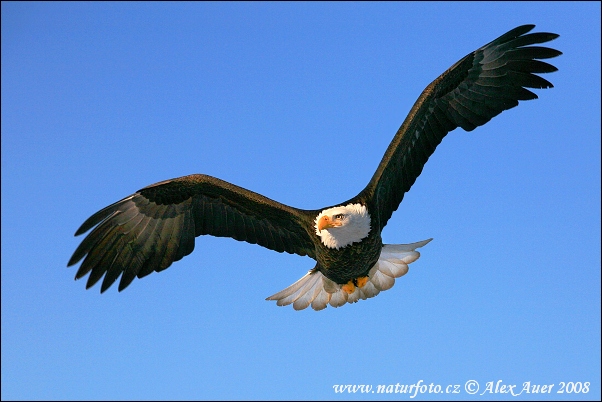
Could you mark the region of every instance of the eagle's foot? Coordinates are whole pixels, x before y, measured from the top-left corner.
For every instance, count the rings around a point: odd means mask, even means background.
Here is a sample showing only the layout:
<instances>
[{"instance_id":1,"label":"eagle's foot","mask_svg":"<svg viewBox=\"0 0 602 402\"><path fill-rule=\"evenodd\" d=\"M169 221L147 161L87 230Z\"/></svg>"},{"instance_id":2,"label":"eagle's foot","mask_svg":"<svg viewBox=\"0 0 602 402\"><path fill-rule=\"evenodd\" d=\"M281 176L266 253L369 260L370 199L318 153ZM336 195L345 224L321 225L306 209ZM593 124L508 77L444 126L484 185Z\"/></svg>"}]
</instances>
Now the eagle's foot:
<instances>
[{"instance_id":1,"label":"eagle's foot","mask_svg":"<svg viewBox=\"0 0 602 402\"><path fill-rule=\"evenodd\" d=\"M369 276L364 276L366 277L361 277L351 280L346 284L341 287L343 291L344 291L348 294L352 294L355 290L356 286L360 288L364 287L369 280Z\"/></svg>"},{"instance_id":2,"label":"eagle's foot","mask_svg":"<svg viewBox=\"0 0 602 402\"><path fill-rule=\"evenodd\" d=\"M355 284L356 283L358 287L363 288L369 280L369 277L367 276L363 277L360 277L355 280Z\"/></svg>"},{"instance_id":3,"label":"eagle's foot","mask_svg":"<svg viewBox=\"0 0 602 402\"><path fill-rule=\"evenodd\" d=\"M341 287L343 291L344 291L348 294L352 294L355 290L355 285L353 280L350 280L349 282Z\"/></svg>"}]
</instances>

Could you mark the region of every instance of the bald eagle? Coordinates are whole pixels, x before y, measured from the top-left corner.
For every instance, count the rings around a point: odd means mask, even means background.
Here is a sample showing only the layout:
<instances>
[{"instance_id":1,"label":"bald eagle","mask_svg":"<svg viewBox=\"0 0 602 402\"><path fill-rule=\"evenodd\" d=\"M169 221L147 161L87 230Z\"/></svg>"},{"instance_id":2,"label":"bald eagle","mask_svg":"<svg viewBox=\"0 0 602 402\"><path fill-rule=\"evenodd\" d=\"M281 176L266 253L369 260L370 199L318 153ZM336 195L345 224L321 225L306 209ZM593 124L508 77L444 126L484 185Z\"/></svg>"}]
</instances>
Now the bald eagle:
<instances>
[{"instance_id":1,"label":"bald eagle","mask_svg":"<svg viewBox=\"0 0 602 402\"><path fill-rule=\"evenodd\" d=\"M517 106L519 101L536 99L537 95L525 88L553 88L551 83L535 74L554 72L557 68L540 60L562 55L558 50L533 45L550 41L559 36L552 33L529 33L535 25L522 25L510 31L461 59L426 87L392 140L371 180L359 194L351 199L319 210L297 209L211 176L195 174L152 184L92 215L76 232L76 236L93 229L76 249L67 266L73 265L84 259L75 276L77 280L89 273L86 288L93 286L104 276L100 291L104 293L121 275L118 290L122 292L133 280L165 269L193 251L196 237L202 235L229 237L268 248L275 251L308 256L316 261L315 267L291 286L267 298L276 301L279 306L293 304L294 309L337 307L376 296L380 292L392 288L396 279L407 273L408 265L420 258L417 249L427 244L431 239L409 244L382 244L381 232L421 172L425 163L446 134L458 127L470 131L484 124L503 111Z\"/></svg>"}]
</instances>

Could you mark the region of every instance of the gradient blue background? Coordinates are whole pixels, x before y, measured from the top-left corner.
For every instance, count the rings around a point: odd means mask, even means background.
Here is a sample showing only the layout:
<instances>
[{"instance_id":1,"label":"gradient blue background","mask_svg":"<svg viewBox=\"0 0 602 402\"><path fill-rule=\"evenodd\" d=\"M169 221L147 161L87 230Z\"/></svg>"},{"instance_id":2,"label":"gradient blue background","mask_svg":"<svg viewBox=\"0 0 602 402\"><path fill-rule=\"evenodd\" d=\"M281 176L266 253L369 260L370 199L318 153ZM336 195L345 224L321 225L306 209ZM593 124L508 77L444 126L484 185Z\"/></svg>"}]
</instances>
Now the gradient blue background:
<instances>
[{"instance_id":1,"label":"gradient blue background","mask_svg":"<svg viewBox=\"0 0 602 402\"><path fill-rule=\"evenodd\" d=\"M2 399L410 399L408 395L334 394L334 384L441 384L462 384L462 394L420 394L417 399L507 399L507 395L470 396L463 391L465 381L548 384L554 384L553 393L511 399L600 399L600 3L106 3L2 3ZM434 238L395 287L373 299L320 312L280 307L263 299L291 284L313 267L313 260L222 238L198 237L195 252L165 271L133 282L122 294L114 287L101 296L98 285L86 292L84 281L73 282L76 269L65 265L82 238L72 237L79 225L95 211L153 182L193 173L208 173L293 206L313 209L340 202L357 194L369 180L394 134L424 87L460 58L516 26L528 23L562 36L550 44L565 54L551 61L560 71L546 76L556 86L472 132L454 131L444 140L382 234L386 243L405 243ZM561 381L590 382L589 394L556 394Z\"/></svg>"}]
</instances>

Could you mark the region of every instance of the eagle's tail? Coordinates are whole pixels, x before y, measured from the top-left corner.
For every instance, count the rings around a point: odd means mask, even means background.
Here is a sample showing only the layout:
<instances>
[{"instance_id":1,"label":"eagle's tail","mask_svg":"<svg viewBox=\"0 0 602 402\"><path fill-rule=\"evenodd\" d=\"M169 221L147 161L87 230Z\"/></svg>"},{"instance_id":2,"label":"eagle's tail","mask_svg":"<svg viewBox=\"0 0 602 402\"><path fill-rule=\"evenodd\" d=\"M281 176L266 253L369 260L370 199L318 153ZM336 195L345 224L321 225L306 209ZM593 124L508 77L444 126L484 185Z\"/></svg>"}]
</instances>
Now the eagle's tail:
<instances>
[{"instance_id":1,"label":"eagle's tail","mask_svg":"<svg viewBox=\"0 0 602 402\"><path fill-rule=\"evenodd\" d=\"M369 272L367 282L362 286L356 286L351 294L346 292L341 285L334 282L323 275L320 271L313 269L295 283L283 290L267 298L266 300L276 300L278 306L284 306L293 303L294 310L301 310L311 306L315 311L325 309L329 303L332 307L339 307L347 303L352 303L376 296L381 291L387 290L394 286L395 279L408 273L408 265L420 258L420 253L414 249L422 247L433 239L409 244L387 244L383 246L378 262L374 266Z\"/></svg>"}]
</instances>

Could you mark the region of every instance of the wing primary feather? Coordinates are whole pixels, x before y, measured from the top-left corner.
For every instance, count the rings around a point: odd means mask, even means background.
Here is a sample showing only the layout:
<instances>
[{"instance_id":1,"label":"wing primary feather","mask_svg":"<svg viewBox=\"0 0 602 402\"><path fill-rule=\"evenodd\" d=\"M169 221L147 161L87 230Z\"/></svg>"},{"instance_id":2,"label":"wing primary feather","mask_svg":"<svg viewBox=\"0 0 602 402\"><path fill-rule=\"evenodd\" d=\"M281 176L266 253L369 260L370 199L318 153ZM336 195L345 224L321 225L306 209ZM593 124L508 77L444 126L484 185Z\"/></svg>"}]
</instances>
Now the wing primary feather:
<instances>
[{"instance_id":1,"label":"wing primary feather","mask_svg":"<svg viewBox=\"0 0 602 402\"><path fill-rule=\"evenodd\" d=\"M115 210L99 224L99 226L92 231L81 243L76 250L68 263L68 267L76 263L94 247L94 245L101 241L106 236L107 232L115 226L120 226L132 219L136 217L137 212L134 206L126 205L124 210Z\"/></svg>"},{"instance_id":2,"label":"wing primary feather","mask_svg":"<svg viewBox=\"0 0 602 402\"><path fill-rule=\"evenodd\" d=\"M553 85L548 81L541 77L529 73L514 71L509 71L508 76L512 81L519 84L524 87L541 89L548 88L553 88Z\"/></svg>"},{"instance_id":3,"label":"wing primary feather","mask_svg":"<svg viewBox=\"0 0 602 402\"><path fill-rule=\"evenodd\" d=\"M95 244L103 240L113 227L109 225L100 225L88 236L79 245L70 259L67 266L71 266L77 263L88 254L94 245ZM111 215L119 213L118 211L114 211ZM92 236L94 236L94 240L93 240Z\"/></svg>"},{"instance_id":4,"label":"wing primary feather","mask_svg":"<svg viewBox=\"0 0 602 402\"><path fill-rule=\"evenodd\" d=\"M92 269L88 277L86 285L86 289L88 289L95 285L103 276L107 270L114 260L118 252L118 248L114 247L110 247L101 257L98 263ZM114 239L116 243L119 239L117 236Z\"/></svg>"},{"instance_id":5,"label":"wing primary feather","mask_svg":"<svg viewBox=\"0 0 602 402\"><path fill-rule=\"evenodd\" d=\"M105 250L110 250L113 244L118 240L118 236L114 233L111 233L111 231L116 232L116 228L108 228L110 229L105 237L93 248L88 253L86 257L77 272L75 276L76 280L81 278L87 274L95 269L102 261L106 254Z\"/></svg>"},{"instance_id":6,"label":"wing primary feather","mask_svg":"<svg viewBox=\"0 0 602 402\"><path fill-rule=\"evenodd\" d=\"M119 249L118 253L111 265L107 267L105 276L101 288L101 293L108 289L119 277L122 273L128 277L134 278L140 266L138 262L136 244L137 240L135 236L138 231L133 232L143 220L144 216L140 214L137 216L136 221L130 221L130 227L122 227L122 235L117 239L116 243ZM123 277L119 287L122 288L123 284L129 280Z\"/></svg>"},{"instance_id":7,"label":"wing primary feather","mask_svg":"<svg viewBox=\"0 0 602 402\"><path fill-rule=\"evenodd\" d=\"M538 60L514 60L508 62L508 68L509 68L515 71L529 73L549 73L556 72L558 69L554 66L548 63Z\"/></svg>"},{"instance_id":8,"label":"wing primary feather","mask_svg":"<svg viewBox=\"0 0 602 402\"><path fill-rule=\"evenodd\" d=\"M542 43L550 41L555 39L559 37L559 34L545 33L532 33L520 36L505 43L500 48L500 50L505 50L511 48L519 48L530 45L538 43Z\"/></svg>"},{"instance_id":9,"label":"wing primary feather","mask_svg":"<svg viewBox=\"0 0 602 402\"><path fill-rule=\"evenodd\" d=\"M562 52L555 49L545 47L537 46L529 46L531 47L513 49L508 51L507 58L512 60L543 59L553 58L562 55Z\"/></svg>"},{"instance_id":10,"label":"wing primary feather","mask_svg":"<svg viewBox=\"0 0 602 402\"><path fill-rule=\"evenodd\" d=\"M75 235L76 236L80 235L86 232L96 225L104 220L111 215L116 211L126 202L132 199L135 195L131 195L106 207L94 214L84 222L76 232Z\"/></svg>"},{"instance_id":11,"label":"wing primary feather","mask_svg":"<svg viewBox=\"0 0 602 402\"><path fill-rule=\"evenodd\" d=\"M123 273L118 287L118 291L120 292L127 288L136 277L144 262L143 258L141 254L134 254L131 262L127 269Z\"/></svg>"},{"instance_id":12,"label":"wing primary feather","mask_svg":"<svg viewBox=\"0 0 602 402\"><path fill-rule=\"evenodd\" d=\"M492 45L504 43L525 34L535 28L535 24L526 24L517 27L511 30L497 38L495 40L484 46L485 47Z\"/></svg>"},{"instance_id":13,"label":"wing primary feather","mask_svg":"<svg viewBox=\"0 0 602 402\"><path fill-rule=\"evenodd\" d=\"M111 216L115 216L116 222L123 222L116 225L112 225L109 220L104 221L101 225L93 230L79 247L83 245L87 255L76 274L75 279L79 279L92 270L102 259L104 252L114 246L114 245L123 234L123 225L128 224L135 227L140 221L140 216L133 214L118 217L119 211L115 211ZM81 258L81 255L76 257L74 254L74 257ZM86 240L89 240L85 246Z\"/></svg>"},{"instance_id":14,"label":"wing primary feather","mask_svg":"<svg viewBox=\"0 0 602 402\"><path fill-rule=\"evenodd\" d=\"M101 286L101 293L104 293L119 277L123 271L123 266L130 261L134 253L129 245L123 241L123 237L118 240L120 247L116 249L117 251L113 260L107 269Z\"/></svg>"}]
</instances>

